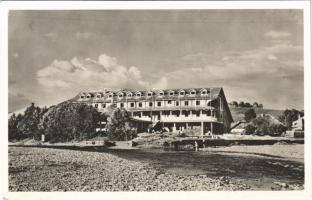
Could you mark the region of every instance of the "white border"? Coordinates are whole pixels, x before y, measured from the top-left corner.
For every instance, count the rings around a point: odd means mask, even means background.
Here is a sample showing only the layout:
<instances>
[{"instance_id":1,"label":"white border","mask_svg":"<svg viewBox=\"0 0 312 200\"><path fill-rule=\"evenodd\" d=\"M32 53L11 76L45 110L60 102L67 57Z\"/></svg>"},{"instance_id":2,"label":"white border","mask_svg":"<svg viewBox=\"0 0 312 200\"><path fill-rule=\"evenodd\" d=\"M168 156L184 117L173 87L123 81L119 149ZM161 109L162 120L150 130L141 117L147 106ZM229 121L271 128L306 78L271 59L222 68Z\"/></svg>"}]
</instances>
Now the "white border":
<instances>
[{"instance_id":1,"label":"white border","mask_svg":"<svg viewBox=\"0 0 312 200\"><path fill-rule=\"evenodd\" d=\"M66 199L107 198L136 200L149 198L150 200L169 199L173 199L178 198L179 200L190 199L205 199L210 196L216 199L223 199L227 198L236 199L245 199L249 198L256 199L261 199L265 198L286 200L291 199L312 199L311 164L311 142L312 144L311 135L311 51L310 12L310 2L306 1L269 1L265 2L257 1L213 1L209 2L199 1L174 1L165 1L161 2L153 1L117 2L119 1L95 2L54 1L46 2L37 1L27 2L0 2L1 10L1 32L0 30L1 40L0 75L1 101L0 105L1 133L0 145L1 151L1 158L6 162L1 162L0 168L2 173L1 180L1 198L5 197L9 199ZM7 136L8 98L8 15L8 10L29 10L27 9L38 10L73 10L126 9L224 9L304 9L304 86L305 126L306 130L305 145L305 191L297 191L275 192L271 191L263 192L250 191L236 192L134 192L94 192L90 193L74 192L61 193L59 192L52 192L48 193L44 192L8 192L8 173Z\"/></svg>"}]
</instances>

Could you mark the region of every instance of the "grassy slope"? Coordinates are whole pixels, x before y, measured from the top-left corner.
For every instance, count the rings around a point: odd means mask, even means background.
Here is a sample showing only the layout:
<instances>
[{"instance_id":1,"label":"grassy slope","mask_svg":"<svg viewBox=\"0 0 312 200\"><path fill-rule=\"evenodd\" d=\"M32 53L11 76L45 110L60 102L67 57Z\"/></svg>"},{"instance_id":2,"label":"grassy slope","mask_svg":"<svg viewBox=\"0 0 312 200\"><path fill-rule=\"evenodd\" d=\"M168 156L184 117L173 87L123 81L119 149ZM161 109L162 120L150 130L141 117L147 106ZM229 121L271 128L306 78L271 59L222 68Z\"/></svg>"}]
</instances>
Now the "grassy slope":
<instances>
[{"instance_id":1,"label":"grassy slope","mask_svg":"<svg viewBox=\"0 0 312 200\"><path fill-rule=\"evenodd\" d=\"M231 112L233 117L234 122L244 119L244 114L248 108L240 108L230 107ZM276 118L277 119L279 115L281 115L283 112L283 110L266 109L257 109L256 107L255 111L257 115L264 114L269 114Z\"/></svg>"}]
</instances>

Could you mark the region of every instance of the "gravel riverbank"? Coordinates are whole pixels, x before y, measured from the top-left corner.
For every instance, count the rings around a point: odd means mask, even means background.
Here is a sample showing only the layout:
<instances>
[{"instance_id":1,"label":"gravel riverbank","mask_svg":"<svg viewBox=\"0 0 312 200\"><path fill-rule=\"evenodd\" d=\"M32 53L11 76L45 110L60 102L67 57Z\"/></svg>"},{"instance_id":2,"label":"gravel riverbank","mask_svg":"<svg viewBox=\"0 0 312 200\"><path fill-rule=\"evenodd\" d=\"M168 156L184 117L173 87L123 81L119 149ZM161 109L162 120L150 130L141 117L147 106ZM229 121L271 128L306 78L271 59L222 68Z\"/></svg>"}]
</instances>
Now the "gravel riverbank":
<instances>
[{"instance_id":1,"label":"gravel riverbank","mask_svg":"<svg viewBox=\"0 0 312 200\"><path fill-rule=\"evenodd\" d=\"M98 152L92 152L69 150L22 147L9 147L9 190L12 191L178 191L182 190L195 191L228 190L248 190L250 187L240 182L235 182L227 177L212 178L202 175L187 176L164 173L149 164L122 158L108 153Z\"/></svg>"}]
</instances>

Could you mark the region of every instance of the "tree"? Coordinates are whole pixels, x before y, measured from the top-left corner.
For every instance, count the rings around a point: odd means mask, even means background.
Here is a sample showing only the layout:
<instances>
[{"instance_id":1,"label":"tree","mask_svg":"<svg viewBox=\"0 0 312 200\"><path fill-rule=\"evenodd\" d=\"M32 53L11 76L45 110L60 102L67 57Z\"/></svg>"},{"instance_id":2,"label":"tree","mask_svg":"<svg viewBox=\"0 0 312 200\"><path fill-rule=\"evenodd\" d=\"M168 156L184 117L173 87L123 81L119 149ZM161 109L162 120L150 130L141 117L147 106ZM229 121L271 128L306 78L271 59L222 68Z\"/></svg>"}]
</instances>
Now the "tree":
<instances>
[{"instance_id":1,"label":"tree","mask_svg":"<svg viewBox=\"0 0 312 200\"><path fill-rule=\"evenodd\" d=\"M259 106L260 105L256 102L254 102L253 105L254 108L258 108Z\"/></svg>"},{"instance_id":2,"label":"tree","mask_svg":"<svg viewBox=\"0 0 312 200\"><path fill-rule=\"evenodd\" d=\"M26 137L29 137L38 138L39 133L38 130L38 125L43 115L46 111L48 109L44 108L42 109L39 107L35 106L35 104L34 103L30 103L32 104L28 107L26 109L23 116L19 122L18 121L17 127L21 134L22 134Z\"/></svg>"},{"instance_id":3,"label":"tree","mask_svg":"<svg viewBox=\"0 0 312 200\"><path fill-rule=\"evenodd\" d=\"M238 107L238 102L237 101L233 101L232 104L233 106Z\"/></svg>"},{"instance_id":4,"label":"tree","mask_svg":"<svg viewBox=\"0 0 312 200\"><path fill-rule=\"evenodd\" d=\"M103 116L96 109L91 106L84 104L74 104L69 102L65 102L56 106L50 107L41 120L39 125L39 129L41 133L45 134L47 139L48 139L52 142L63 142L73 140L78 140L89 139L93 137L97 134L96 130Z\"/></svg>"},{"instance_id":5,"label":"tree","mask_svg":"<svg viewBox=\"0 0 312 200\"><path fill-rule=\"evenodd\" d=\"M109 138L115 140L128 140L133 138L136 136L135 131L131 126L130 121L130 116L128 112L123 108L117 108L115 109L114 109L110 116L110 119L107 125L108 135Z\"/></svg>"},{"instance_id":6,"label":"tree","mask_svg":"<svg viewBox=\"0 0 312 200\"><path fill-rule=\"evenodd\" d=\"M18 123L22 120L22 116L23 115L19 114L16 116L14 112L9 119L8 126L8 138L9 140L13 140L17 139L18 140L22 138L21 132L18 128Z\"/></svg>"},{"instance_id":7,"label":"tree","mask_svg":"<svg viewBox=\"0 0 312 200\"><path fill-rule=\"evenodd\" d=\"M246 102L244 105L244 107L252 107L250 103Z\"/></svg>"},{"instance_id":8,"label":"tree","mask_svg":"<svg viewBox=\"0 0 312 200\"><path fill-rule=\"evenodd\" d=\"M290 130L292 126L292 122L298 119L299 115L302 116L303 116L304 113L299 111L295 109L289 110L290 109L286 109L281 116L278 117L280 118L278 118L280 122L284 124L288 130Z\"/></svg>"},{"instance_id":9,"label":"tree","mask_svg":"<svg viewBox=\"0 0 312 200\"><path fill-rule=\"evenodd\" d=\"M245 133L248 135L254 134L257 128L258 127L253 126L255 125L249 124L245 127Z\"/></svg>"},{"instance_id":10,"label":"tree","mask_svg":"<svg viewBox=\"0 0 312 200\"><path fill-rule=\"evenodd\" d=\"M242 101L237 105L240 107L245 107L245 103Z\"/></svg>"},{"instance_id":11,"label":"tree","mask_svg":"<svg viewBox=\"0 0 312 200\"><path fill-rule=\"evenodd\" d=\"M254 109L251 108L247 110L244 114L245 117L244 117L246 121L246 122L250 122L252 119L256 118L256 114Z\"/></svg>"}]
</instances>

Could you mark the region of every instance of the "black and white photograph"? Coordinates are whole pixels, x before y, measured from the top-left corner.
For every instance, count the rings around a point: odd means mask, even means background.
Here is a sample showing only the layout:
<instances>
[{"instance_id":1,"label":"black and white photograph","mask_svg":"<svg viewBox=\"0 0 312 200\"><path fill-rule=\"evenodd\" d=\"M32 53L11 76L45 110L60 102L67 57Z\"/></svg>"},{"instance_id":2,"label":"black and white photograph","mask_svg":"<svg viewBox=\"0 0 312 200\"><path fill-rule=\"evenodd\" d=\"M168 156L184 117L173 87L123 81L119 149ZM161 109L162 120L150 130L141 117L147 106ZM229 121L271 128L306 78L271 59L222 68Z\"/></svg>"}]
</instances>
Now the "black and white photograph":
<instances>
[{"instance_id":1,"label":"black and white photograph","mask_svg":"<svg viewBox=\"0 0 312 200\"><path fill-rule=\"evenodd\" d=\"M155 192L174 191L304 191L308 188L305 182L305 152L305 145L311 145L309 126L304 118L311 113L305 106L305 88L304 9L193 9L36 9L13 9L8 11L8 67L8 111L7 116L8 164L8 192L134 192L151 191Z\"/></svg>"}]
</instances>

